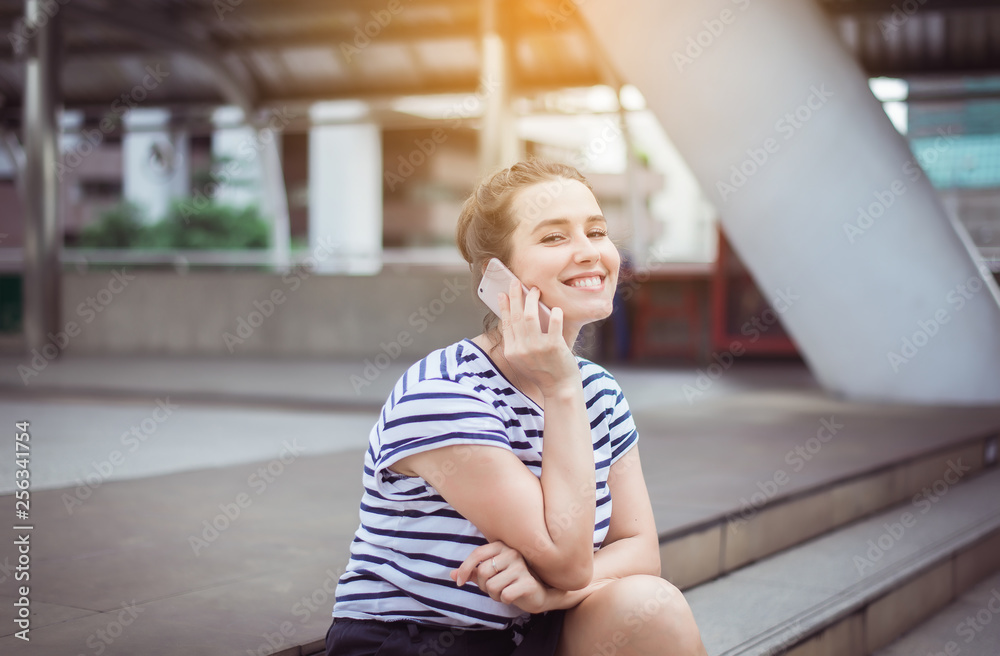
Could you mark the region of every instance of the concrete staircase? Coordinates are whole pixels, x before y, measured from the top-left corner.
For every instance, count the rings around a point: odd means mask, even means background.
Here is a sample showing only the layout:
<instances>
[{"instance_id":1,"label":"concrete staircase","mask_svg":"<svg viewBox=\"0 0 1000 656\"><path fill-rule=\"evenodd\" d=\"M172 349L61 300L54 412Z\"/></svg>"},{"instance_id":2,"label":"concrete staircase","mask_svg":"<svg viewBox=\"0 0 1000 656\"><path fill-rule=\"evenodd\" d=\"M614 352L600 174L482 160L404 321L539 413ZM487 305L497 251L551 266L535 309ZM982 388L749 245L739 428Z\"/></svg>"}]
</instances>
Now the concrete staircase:
<instances>
[{"instance_id":1,"label":"concrete staircase","mask_svg":"<svg viewBox=\"0 0 1000 656\"><path fill-rule=\"evenodd\" d=\"M762 656L776 654L846 656L874 654L1000 569L1000 469L996 468L997 436L977 437L932 453L922 454L768 503L767 480L759 486L762 494L736 513L660 537L664 576L686 591L710 656ZM970 646L960 653L974 654Z\"/></svg>"},{"instance_id":2,"label":"concrete staircase","mask_svg":"<svg viewBox=\"0 0 1000 656\"><path fill-rule=\"evenodd\" d=\"M663 576L686 591L710 656L868 656L939 656L951 640L960 646L949 656L998 656L1000 611L990 631L965 644L968 632L955 633L961 614L974 606L987 608L994 587L980 591L1000 569L1000 468L996 467L999 436L992 433L864 471L783 497L772 493L766 480L758 486L762 494L723 516L660 535ZM302 645L302 654L322 654L322 641ZM940 644L938 651L920 651L927 645ZM993 606L1000 610L1000 592Z\"/></svg>"}]
</instances>

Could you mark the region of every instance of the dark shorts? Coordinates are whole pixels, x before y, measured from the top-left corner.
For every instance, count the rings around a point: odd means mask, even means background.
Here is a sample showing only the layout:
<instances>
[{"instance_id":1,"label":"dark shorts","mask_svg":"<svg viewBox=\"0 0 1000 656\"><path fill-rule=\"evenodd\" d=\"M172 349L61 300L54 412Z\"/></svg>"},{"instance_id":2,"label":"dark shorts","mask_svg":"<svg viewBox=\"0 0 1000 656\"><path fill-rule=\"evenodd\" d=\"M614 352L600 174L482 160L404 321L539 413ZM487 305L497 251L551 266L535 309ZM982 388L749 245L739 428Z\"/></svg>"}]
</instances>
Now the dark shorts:
<instances>
[{"instance_id":1,"label":"dark shorts","mask_svg":"<svg viewBox=\"0 0 1000 656\"><path fill-rule=\"evenodd\" d=\"M564 611L554 611L531 617L525 628L526 634L520 645L514 646L512 630L463 630L459 628L443 628L409 622L388 622L335 618L326 636L326 656L554 656L557 647L562 626Z\"/></svg>"}]
</instances>

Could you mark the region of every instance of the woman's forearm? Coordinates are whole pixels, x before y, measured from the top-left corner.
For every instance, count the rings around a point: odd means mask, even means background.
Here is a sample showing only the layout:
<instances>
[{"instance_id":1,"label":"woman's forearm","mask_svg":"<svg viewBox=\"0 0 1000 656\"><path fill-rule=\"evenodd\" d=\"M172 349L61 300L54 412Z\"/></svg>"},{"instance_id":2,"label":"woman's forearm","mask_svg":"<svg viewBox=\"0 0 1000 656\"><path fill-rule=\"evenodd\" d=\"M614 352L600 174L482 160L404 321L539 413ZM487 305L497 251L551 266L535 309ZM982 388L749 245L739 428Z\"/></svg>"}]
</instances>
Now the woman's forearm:
<instances>
[{"instance_id":1,"label":"woman's forearm","mask_svg":"<svg viewBox=\"0 0 1000 656\"><path fill-rule=\"evenodd\" d=\"M636 536L619 540L595 552L593 560L594 564L592 581L586 586L577 590L563 590L551 588L547 591L546 610L568 609L576 606L594 592L614 580L637 574L647 574L659 576L661 572L658 545L650 545L651 540L645 536Z\"/></svg>"},{"instance_id":2,"label":"woman's forearm","mask_svg":"<svg viewBox=\"0 0 1000 656\"><path fill-rule=\"evenodd\" d=\"M546 582L561 588L570 589L584 587L593 577L593 551L592 547L595 516L595 475L592 440L582 387L577 383L574 387L569 385L545 397L544 435L541 480L544 519L547 535L540 537L535 546L539 548L533 559L529 553L529 561L558 562L560 571L557 576L545 575ZM541 567L549 574L551 567Z\"/></svg>"},{"instance_id":3,"label":"woman's forearm","mask_svg":"<svg viewBox=\"0 0 1000 656\"><path fill-rule=\"evenodd\" d=\"M623 538L599 549L594 555L594 579L615 579L637 574L661 575L661 566L658 541L655 535L637 535L631 537Z\"/></svg>"}]
</instances>

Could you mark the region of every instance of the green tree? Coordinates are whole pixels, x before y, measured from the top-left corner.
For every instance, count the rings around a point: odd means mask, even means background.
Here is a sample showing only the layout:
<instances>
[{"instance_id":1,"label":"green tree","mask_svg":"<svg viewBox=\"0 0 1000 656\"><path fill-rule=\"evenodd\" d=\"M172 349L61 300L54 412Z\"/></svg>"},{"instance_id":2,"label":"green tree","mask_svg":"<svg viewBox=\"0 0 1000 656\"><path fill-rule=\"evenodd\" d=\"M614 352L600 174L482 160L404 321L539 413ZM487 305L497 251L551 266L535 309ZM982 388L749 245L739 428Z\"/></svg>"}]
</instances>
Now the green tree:
<instances>
[{"instance_id":1,"label":"green tree","mask_svg":"<svg viewBox=\"0 0 1000 656\"><path fill-rule=\"evenodd\" d=\"M205 249L249 249L268 248L271 226L261 215L256 205L241 208L210 202L199 207L190 201L180 201L172 204L165 218L153 226L149 231L147 245L154 248Z\"/></svg>"},{"instance_id":2,"label":"green tree","mask_svg":"<svg viewBox=\"0 0 1000 656\"><path fill-rule=\"evenodd\" d=\"M79 242L80 247L99 248L127 248L134 247L142 241L147 228L142 209L133 203L124 201L104 211L96 222L84 228L80 233Z\"/></svg>"}]
</instances>

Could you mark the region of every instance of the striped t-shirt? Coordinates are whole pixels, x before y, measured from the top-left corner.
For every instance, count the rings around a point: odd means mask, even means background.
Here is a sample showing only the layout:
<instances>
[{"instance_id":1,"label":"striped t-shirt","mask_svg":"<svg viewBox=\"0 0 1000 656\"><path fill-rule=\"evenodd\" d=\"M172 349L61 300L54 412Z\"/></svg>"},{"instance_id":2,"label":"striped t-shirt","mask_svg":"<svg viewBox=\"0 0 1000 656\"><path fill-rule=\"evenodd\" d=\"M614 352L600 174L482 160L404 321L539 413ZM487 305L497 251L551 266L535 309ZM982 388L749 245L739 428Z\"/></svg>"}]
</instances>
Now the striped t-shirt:
<instances>
[{"instance_id":1,"label":"striped t-shirt","mask_svg":"<svg viewBox=\"0 0 1000 656\"><path fill-rule=\"evenodd\" d=\"M543 434L543 411L535 402L514 388L480 347L467 339L433 352L410 368L396 383L371 433L364 466L360 522L353 541L349 563L337 586L334 617L391 621L407 620L473 629L503 629L522 622L527 616L518 607L493 601L471 581L459 589L449 575L478 546L488 542L480 531L439 496L430 480L397 474L388 467L409 455L449 445L489 445L512 451L532 473L540 477ZM607 534L613 506L607 483L610 466L637 442L637 435L629 407L617 382L602 366L577 357L591 429L596 473L596 511L593 544L597 551Z\"/></svg>"}]
</instances>

